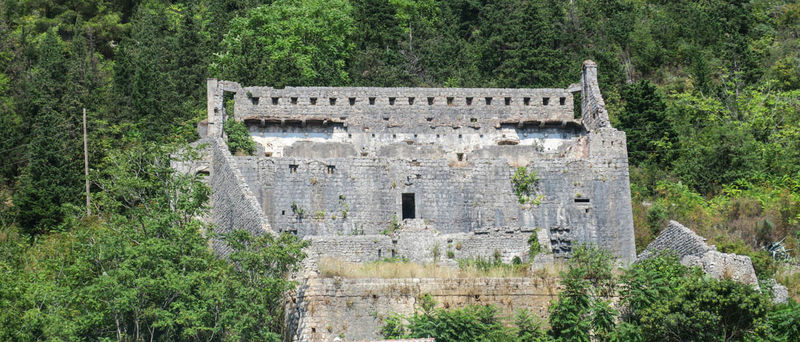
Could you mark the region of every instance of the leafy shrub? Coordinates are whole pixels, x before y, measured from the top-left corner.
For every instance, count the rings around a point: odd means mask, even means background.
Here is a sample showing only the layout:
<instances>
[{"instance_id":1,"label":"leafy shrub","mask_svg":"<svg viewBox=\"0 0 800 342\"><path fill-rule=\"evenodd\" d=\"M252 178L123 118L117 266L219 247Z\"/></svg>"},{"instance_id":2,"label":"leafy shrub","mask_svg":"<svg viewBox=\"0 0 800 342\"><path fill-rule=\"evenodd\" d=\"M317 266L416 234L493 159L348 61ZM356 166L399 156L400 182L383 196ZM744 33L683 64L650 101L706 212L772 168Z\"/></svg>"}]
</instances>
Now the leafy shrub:
<instances>
[{"instance_id":1,"label":"leafy shrub","mask_svg":"<svg viewBox=\"0 0 800 342\"><path fill-rule=\"evenodd\" d=\"M243 154L246 155L253 155L255 152L255 142L253 141L245 124L237 121L231 118L225 122L224 131L228 138L227 144L231 153L237 155Z\"/></svg>"},{"instance_id":2,"label":"leafy shrub","mask_svg":"<svg viewBox=\"0 0 800 342\"><path fill-rule=\"evenodd\" d=\"M516 169L515 173L512 177L512 183L514 192L517 197L520 204L527 204L525 203L538 204L541 202L542 196L538 196L534 197L539 180L537 173L533 170L529 172L526 167L520 167Z\"/></svg>"}]
</instances>

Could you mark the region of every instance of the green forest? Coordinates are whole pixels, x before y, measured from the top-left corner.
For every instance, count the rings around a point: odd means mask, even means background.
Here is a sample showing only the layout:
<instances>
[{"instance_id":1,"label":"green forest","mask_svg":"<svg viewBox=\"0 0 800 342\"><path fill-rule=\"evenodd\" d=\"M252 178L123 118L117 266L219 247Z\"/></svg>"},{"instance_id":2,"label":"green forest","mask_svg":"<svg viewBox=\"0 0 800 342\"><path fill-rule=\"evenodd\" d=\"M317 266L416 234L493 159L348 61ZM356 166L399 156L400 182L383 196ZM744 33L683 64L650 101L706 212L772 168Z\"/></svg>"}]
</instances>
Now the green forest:
<instances>
[{"instance_id":1,"label":"green forest","mask_svg":"<svg viewBox=\"0 0 800 342\"><path fill-rule=\"evenodd\" d=\"M600 85L614 127L627 132L636 244L640 251L673 219L689 226L723 251L750 255L760 279L774 278L789 288L791 304L776 307L764 293L730 281L710 281L666 255L615 274L591 248L575 258L563 276L566 289L553 307L545 330L530 314L519 314L514 332L499 324L492 308L434 309L432 304L410 317L387 322L385 336L437 335L437 341L480 340L649 341L793 340L800 334L800 272L797 255L800 237L800 2L776 0L715 0L693 1L645 0L274 0L63 0L5 0L0 3L0 219L0 341L51 340L280 340L283 330L281 293L296 286L284 277L303 260L303 242L291 236L257 238L238 232L217 237L197 216L207 211L209 190L197 177L178 174L168 166L170 158L197 158L186 144L197 139L196 124L206 117L205 78L227 79L247 85L292 86L561 87L577 82L584 59L598 63ZM84 185L82 108L87 109L91 204L87 214ZM224 239L234 248L227 260L216 257L207 245L211 237ZM617 312L600 299L611 291L619 291L625 309ZM763 248L781 240L791 254L775 258ZM654 291L633 293L612 283L639 284Z\"/></svg>"}]
</instances>

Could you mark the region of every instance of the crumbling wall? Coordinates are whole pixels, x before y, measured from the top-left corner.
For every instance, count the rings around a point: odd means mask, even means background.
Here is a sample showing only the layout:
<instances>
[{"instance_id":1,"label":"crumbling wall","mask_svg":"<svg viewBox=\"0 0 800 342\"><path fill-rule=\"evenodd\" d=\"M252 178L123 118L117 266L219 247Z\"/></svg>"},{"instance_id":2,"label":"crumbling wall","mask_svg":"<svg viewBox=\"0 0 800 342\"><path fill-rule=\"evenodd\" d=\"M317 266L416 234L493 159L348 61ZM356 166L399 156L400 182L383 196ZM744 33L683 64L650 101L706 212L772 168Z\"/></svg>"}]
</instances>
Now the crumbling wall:
<instances>
[{"instance_id":1,"label":"crumbling wall","mask_svg":"<svg viewBox=\"0 0 800 342\"><path fill-rule=\"evenodd\" d=\"M643 259L651 256L661 250L670 250L675 252L681 258L688 255L701 256L707 252L715 249L706 244L706 239L698 235L690 229L675 221L670 221L667 228L661 232L657 238L651 242L643 252L639 255L638 259Z\"/></svg>"},{"instance_id":2,"label":"crumbling wall","mask_svg":"<svg viewBox=\"0 0 800 342\"><path fill-rule=\"evenodd\" d=\"M585 61L583 64L581 79L582 120L584 124L589 131L593 131L611 127L604 101L600 92L597 76L597 65L592 61Z\"/></svg>"},{"instance_id":3,"label":"crumbling wall","mask_svg":"<svg viewBox=\"0 0 800 342\"><path fill-rule=\"evenodd\" d=\"M671 251L676 253L681 263L688 266L698 266L707 274L717 279L730 279L747 284L758 286L758 281L750 258L747 256L718 252L714 246L707 245L704 238L696 234L690 229L675 221L670 221L668 227L638 256L639 260L651 257L660 251Z\"/></svg>"},{"instance_id":4,"label":"crumbling wall","mask_svg":"<svg viewBox=\"0 0 800 342\"><path fill-rule=\"evenodd\" d=\"M236 161L231 155L224 141L218 138L210 141L212 153L211 169L211 182L212 193L211 202L215 233L226 233L241 228L254 234L263 234L267 233L274 234L256 199L238 168ZM216 239L212 241L214 249L219 253L225 255L230 251L228 246Z\"/></svg>"},{"instance_id":5,"label":"crumbling wall","mask_svg":"<svg viewBox=\"0 0 800 342\"><path fill-rule=\"evenodd\" d=\"M556 299L558 290L555 279L546 280L535 278L420 279L363 279L317 278L308 278L290 297L287 318L289 332L288 341L331 341L339 335L348 341L380 338L379 331L386 317L391 313L411 314L419 305L419 299L425 294L430 294L440 307L455 308L473 304L483 305L492 304L500 310L503 316L510 317L519 309L528 309L544 319L551 300Z\"/></svg>"}]
</instances>

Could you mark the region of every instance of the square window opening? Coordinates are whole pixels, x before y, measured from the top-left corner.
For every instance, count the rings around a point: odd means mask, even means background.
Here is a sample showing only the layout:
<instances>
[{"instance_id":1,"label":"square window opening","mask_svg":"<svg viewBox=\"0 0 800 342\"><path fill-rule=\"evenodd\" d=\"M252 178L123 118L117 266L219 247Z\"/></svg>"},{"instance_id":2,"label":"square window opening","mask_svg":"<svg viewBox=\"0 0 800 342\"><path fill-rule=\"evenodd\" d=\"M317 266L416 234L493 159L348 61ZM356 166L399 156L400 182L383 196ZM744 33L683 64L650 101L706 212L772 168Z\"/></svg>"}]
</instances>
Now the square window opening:
<instances>
[{"instance_id":1,"label":"square window opening","mask_svg":"<svg viewBox=\"0 0 800 342\"><path fill-rule=\"evenodd\" d=\"M566 97L560 97L559 100L559 105L563 106L564 104L565 106L566 101Z\"/></svg>"},{"instance_id":2,"label":"square window opening","mask_svg":"<svg viewBox=\"0 0 800 342\"><path fill-rule=\"evenodd\" d=\"M279 103L279 97L272 97L271 100L272 100L272 104L274 105L278 105Z\"/></svg>"},{"instance_id":3,"label":"square window opening","mask_svg":"<svg viewBox=\"0 0 800 342\"><path fill-rule=\"evenodd\" d=\"M550 101L549 97L546 97L542 98L542 105L546 106L549 105L549 99Z\"/></svg>"}]
</instances>

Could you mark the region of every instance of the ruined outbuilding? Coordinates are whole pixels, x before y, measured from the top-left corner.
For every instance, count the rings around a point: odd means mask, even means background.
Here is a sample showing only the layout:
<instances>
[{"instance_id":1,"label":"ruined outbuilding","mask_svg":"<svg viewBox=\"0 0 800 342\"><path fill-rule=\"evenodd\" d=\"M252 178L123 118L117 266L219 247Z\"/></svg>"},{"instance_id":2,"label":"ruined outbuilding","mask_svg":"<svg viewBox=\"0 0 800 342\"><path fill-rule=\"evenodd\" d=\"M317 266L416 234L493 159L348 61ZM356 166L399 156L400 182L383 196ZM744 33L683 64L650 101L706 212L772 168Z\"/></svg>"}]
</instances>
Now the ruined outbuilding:
<instances>
[{"instance_id":1,"label":"ruined outbuilding","mask_svg":"<svg viewBox=\"0 0 800 342\"><path fill-rule=\"evenodd\" d=\"M233 82L208 79L208 119L200 128L205 142L209 143L210 159L207 165L194 168L209 173L212 190L212 219L219 233L241 228L256 234L288 232L310 240L310 263L321 257L331 257L353 262L367 262L393 257L422 262L470 257L499 258L507 263L516 257L527 258L531 234L555 258L568 257L577 243L593 243L612 252L624 265L636 260L625 134L611 127L597 81L596 64L586 61L577 85L556 89L366 88L288 87L245 87ZM463 290L458 281L418 280L378 281L374 288L363 280L334 283L323 279L299 289L293 311L287 316L294 340L326 340L341 335L349 339L374 339L383 312L367 313L368 300L385 301L387 310L408 311L391 299L372 292L373 288L435 289L442 298ZM527 280L476 281L489 287L478 290L477 299L503 298L504 292L537 298L528 302L546 302L553 294ZM233 156L227 149L223 124L230 118L245 124L258 146L256 156ZM511 180L521 166L535 173L535 180L521 197ZM226 254L227 246L215 242L216 251ZM342 306L321 305L325 300ZM405 305L413 308L413 300Z\"/></svg>"}]
</instances>

